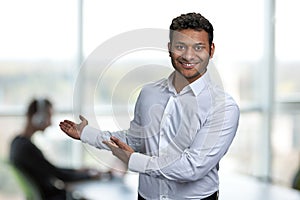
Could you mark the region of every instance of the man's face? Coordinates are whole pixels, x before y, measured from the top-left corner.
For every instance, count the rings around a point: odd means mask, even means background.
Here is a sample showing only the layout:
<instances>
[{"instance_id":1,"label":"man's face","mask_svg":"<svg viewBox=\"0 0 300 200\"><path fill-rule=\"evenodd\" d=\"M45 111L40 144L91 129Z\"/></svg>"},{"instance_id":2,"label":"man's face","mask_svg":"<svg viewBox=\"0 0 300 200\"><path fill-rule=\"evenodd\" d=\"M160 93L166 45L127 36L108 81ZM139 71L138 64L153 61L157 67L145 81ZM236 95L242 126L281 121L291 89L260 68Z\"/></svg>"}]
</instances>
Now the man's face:
<instances>
[{"instance_id":1,"label":"man's face","mask_svg":"<svg viewBox=\"0 0 300 200\"><path fill-rule=\"evenodd\" d=\"M209 60L213 56L214 50L214 44L209 45L209 39L208 34L205 30L198 31L191 29L185 29L180 31L173 33L173 39L168 45L169 50L173 67L188 80L189 84L194 81L201 77L206 70Z\"/></svg>"},{"instance_id":2,"label":"man's face","mask_svg":"<svg viewBox=\"0 0 300 200\"><path fill-rule=\"evenodd\" d=\"M52 107L50 107L46 109L43 117L43 124L42 122L39 128L38 126L38 129L43 131L50 126L51 126L52 122L52 117L53 111Z\"/></svg>"}]
</instances>

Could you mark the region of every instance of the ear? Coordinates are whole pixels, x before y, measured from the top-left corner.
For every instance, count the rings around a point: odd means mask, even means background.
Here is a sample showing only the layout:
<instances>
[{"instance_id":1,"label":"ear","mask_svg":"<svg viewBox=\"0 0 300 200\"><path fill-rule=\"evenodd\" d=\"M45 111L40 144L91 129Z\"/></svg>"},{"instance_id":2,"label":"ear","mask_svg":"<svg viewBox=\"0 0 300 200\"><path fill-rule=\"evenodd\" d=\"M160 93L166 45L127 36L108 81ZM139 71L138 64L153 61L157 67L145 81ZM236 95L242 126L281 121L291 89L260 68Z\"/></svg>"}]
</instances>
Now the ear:
<instances>
[{"instance_id":1,"label":"ear","mask_svg":"<svg viewBox=\"0 0 300 200\"><path fill-rule=\"evenodd\" d=\"M168 42L168 47L169 55L171 58L171 44L172 43Z\"/></svg>"},{"instance_id":2,"label":"ear","mask_svg":"<svg viewBox=\"0 0 300 200\"><path fill-rule=\"evenodd\" d=\"M213 42L210 47L210 58L214 58L213 57L215 50L215 46Z\"/></svg>"}]
</instances>

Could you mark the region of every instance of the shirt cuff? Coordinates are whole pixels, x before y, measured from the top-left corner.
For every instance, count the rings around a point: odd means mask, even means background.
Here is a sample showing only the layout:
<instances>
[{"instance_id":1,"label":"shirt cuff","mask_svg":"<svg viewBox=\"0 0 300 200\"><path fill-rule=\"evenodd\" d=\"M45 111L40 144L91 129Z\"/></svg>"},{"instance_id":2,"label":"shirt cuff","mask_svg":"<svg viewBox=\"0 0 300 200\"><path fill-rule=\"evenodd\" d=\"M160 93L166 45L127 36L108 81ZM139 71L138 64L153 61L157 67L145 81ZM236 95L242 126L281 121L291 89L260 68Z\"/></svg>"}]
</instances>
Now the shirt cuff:
<instances>
[{"instance_id":1,"label":"shirt cuff","mask_svg":"<svg viewBox=\"0 0 300 200\"><path fill-rule=\"evenodd\" d=\"M144 173L146 172L146 168L148 163L151 158L152 157L139 153L132 153L129 160L128 166L129 170L134 171L132 172Z\"/></svg>"},{"instance_id":2,"label":"shirt cuff","mask_svg":"<svg viewBox=\"0 0 300 200\"><path fill-rule=\"evenodd\" d=\"M90 144L94 146L96 144L97 138L97 134L99 134L99 130L96 129L88 125L86 126L85 126L81 134L81 137L80 138L82 142Z\"/></svg>"}]
</instances>

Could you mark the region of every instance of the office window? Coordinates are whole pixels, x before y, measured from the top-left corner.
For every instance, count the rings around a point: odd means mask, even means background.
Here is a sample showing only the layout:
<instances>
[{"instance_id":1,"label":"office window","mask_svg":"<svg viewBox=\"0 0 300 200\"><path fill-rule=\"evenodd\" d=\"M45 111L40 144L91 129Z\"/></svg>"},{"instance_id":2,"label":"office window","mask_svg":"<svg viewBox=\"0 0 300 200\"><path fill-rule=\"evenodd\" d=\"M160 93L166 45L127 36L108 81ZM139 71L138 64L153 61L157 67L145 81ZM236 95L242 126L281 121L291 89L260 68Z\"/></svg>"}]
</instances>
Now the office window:
<instances>
[{"instance_id":1,"label":"office window","mask_svg":"<svg viewBox=\"0 0 300 200\"><path fill-rule=\"evenodd\" d=\"M297 170L300 168L299 149L300 151L300 131L299 127L300 105L300 83L299 79L300 69L300 60L298 52L298 48L300 44L299 36L300 32L300 28L296 25L300 15L298 11L300 4L300 2L296 0L290 0L286 1L280 0L276 0L276 39L275 43L276 47L276 61L275 98L276 104L274 114L274 119L272 135L273 161L273 177L275 182L282 183L290 186Z\"/></svg>"},{"instance_id":2,"label":"office window","mask_svg":"<svg viewBox=\"0 0 300 200\"><path fill-rule=\"evenodd\" d=\"M300 28L296 24L298 19L300 15L298 9L300 5L299 1L295 0L291 0L285 1L281 0L277 0L276 7L276 47L276 65L277 69L276 74L276 100L282 102L300 102L300 82L298 76L297 76L300 72L299 63L300 65L300 60L297 48L300 44L300 40L298 39L300 32Z\"/></svg>"},{"instance_id":3,"label":"office window","mask_svg":"<svg viewBox=\"0 0 300 200\"><path fill-rule=\"evenodd\" d=\"M70 107L72 92L72 85L77 65L77 5L70 1L48 1L42 2L34 0L24 1L11 1L4 3L1 7L1 21L2 27L0 41L1 45L0 49L1 75L0 94L1 110L8 109L17 105L22 106L34 96L49 96L60 107Z\"/></svg>"},{"instance_id":4,"label":"office window","mask_svg":"<svg viewBox=\"0 0 300 200\"><path fill-rule=\"evenodd\" d=\"M1 27L0 46L0 118L1 134L0 138L1 148L0 157L7 157L10 141L14 135L19 133L25 122L24 114L27 104L34 98L43 97L47 97L53 102L56 113L63 112L71 112L73 108L73 84L78 68L77 54L78 50L78 27L77 4L70 0L66 1L41 1L33 0L23 1L14 0L1 2L0 9L0 23ZM58 137L62 134L55 131L54 135ZM58 126L57 122L54 118L54 126Z\"/></svg>"}]
</instances>

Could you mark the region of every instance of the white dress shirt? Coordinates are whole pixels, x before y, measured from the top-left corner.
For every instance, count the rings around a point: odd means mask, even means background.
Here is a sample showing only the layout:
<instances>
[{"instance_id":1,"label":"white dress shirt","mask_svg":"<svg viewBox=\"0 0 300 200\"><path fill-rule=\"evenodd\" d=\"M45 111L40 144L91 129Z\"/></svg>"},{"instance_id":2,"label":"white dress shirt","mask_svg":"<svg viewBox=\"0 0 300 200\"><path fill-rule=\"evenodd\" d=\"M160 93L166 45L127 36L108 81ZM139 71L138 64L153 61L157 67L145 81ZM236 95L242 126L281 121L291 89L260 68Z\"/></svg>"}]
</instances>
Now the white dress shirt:
<instances>
[{"instance_id":1,"label":"white dress shirt","mask_svg":"<svg viewBox=\"0 0 300 200\"><path fill-rule=\"evenodd\" d=\"M146 85L142 88L135 107L134 118L131 122L129 130L113 132L103 131L95 129L90 126L86 126L83 131L81 137L82 141L101 149L109 149L101 142L104 140L109 140L110 136L114 135L132 147L136 152L131 155L128 166L129 170L139 173L139 194L146 199L201 199L210 196L219 189L218 167L220 159L224 156L233 140L237 130L239 117L239 109L234 100L217 85L212 82L207 71L202 77L185 87L178 94L173 85L174 72L167 79L163 79L157 82Z\"/></svg>"}]
</instances>

